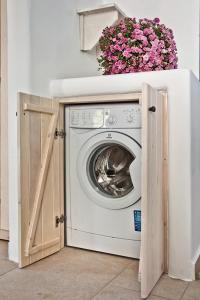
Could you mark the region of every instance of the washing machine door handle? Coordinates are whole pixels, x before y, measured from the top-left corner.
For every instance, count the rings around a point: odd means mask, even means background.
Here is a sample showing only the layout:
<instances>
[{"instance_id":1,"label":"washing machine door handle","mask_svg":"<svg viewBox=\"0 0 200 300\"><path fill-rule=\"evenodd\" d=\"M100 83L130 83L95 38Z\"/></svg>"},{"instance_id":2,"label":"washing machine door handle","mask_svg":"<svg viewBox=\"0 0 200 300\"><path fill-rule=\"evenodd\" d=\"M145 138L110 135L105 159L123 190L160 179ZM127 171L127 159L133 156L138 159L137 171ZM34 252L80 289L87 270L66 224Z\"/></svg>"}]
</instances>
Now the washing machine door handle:
<instances>
[{"instance_id":1,"label":"washing machine door handle","mask_svg":"<svg viewBox=\"0 0 200 300\"><path fill-rule=\"evenodd\" d=\"M134 160L132 160L134 161L130 164L129 169L131 179L134 189L136 186L137 184L138 186L138 178L142 177L141 176L141 169L142 168L138 167L138 160L136 159Z\"/></svg>"}]
</instances>

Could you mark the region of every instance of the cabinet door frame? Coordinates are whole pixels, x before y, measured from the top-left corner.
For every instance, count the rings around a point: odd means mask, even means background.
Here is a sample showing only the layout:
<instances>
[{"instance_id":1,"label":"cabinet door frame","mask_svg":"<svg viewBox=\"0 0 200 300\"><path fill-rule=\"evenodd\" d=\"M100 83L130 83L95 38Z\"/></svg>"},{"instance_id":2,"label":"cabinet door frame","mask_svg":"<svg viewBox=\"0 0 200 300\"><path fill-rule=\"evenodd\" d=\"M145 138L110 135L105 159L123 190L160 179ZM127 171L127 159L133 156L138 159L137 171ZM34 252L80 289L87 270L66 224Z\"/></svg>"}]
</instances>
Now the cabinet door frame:
<instances>
[{"instance_id":1,"label":"cabinet door frame","mask_svg":"<svg viewBox=\"0 0 200 300\"><path fill-rule=\"evenodd\" d=\"M55 98L54 101L58 101L60 105L60 108L63 112L65 105L72 104L84 104L107 103L121 103L125 102L134 103L138 103L142 105L142 92L134 92L132 93L121 94L117 94L90 96L73 97L65 98ZM164 233L165 239L164 239L166 251L165 252L165 271L167 271L168 255L168 218L167 220L168 214L167 210L168 194L168 165L167 161L168 157L168 124L167 113L168 115L167 108L167 92L164 90L159 92L162 93L164 101L164 107L162 112L165 116L164 121L163 133L164 139L163 147L164 151L164 159L162 163L163 165L163 173L162 175L165 180L165 185L161 188L163 188L163 197L165 202L164 209L163 219L164 225ZM64 154L63 157L64 160ZM64 240L63 243L64 246Z\"/></svg>"}]
</instances>

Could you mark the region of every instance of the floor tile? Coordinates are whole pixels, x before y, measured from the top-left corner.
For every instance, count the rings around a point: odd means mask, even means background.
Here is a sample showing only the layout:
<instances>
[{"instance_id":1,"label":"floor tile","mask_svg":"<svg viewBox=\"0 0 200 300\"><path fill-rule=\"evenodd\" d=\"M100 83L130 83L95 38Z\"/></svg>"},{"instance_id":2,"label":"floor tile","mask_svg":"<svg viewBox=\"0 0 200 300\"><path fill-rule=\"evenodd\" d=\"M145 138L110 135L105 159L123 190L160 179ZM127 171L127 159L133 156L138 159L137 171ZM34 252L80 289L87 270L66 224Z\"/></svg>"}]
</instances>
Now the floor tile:
<instances>
[{"instance_id":1,"label":"floor tile","mask_svg":"<svg viewBox=\"0 0 200 300\"><path fill-rule=\"evenodd\" d=\"M30 270L36 270L46 272L46 271L57 272L69 273L69 272L81 274L82 273L93 272L97 273L101 272L105 274L115 276L118 274L132 262L133 260L117 256L95 252L73 248L65 248L58 253L38 262L37 264L34 264L29 267Z\"/></svg>"},{"instance_id":2,"label":"floor tile","mask_svg":"<svg viewBox=\"0 0 200 300\"><path fill-rule=\"evenodd\" d=\"M0 240L0 276L1 276L9 272L17 267L18 266L14 263L8 260L7 254L8 252L8 243L9 242Z\"/></svg>"},{"instance_id":3,"label":"floor tile","mask_svg":"<svg viewBox=\"0 0 200 300\"><path fill-rule=\"evenodd\" d=\"M152 295L154 295L162 297L173 300L180 300L189 283L179 280L172 279L168 277L164 277L162 278L161 278L155 287L152 292Z\"/></svg>"},{"instance_id":4,"label":"floor tile","mask_svg":"<svg viewBox=\"0 0 200 300\"><path fill-rule=\"evenodd\" d=\"M136 291L140 291L140 283L138 280L138 274L139 262L136 261L135 263L131 263L121 274L112 281L112 285L118 286Z\"/></svg>"},{"instance_id":5,"label":"floor tile","mask_svg":"<svg viewBox=\"0 0 200 300\"><path fill-rule=\"evenodd\" d=\"M7 249L6 243L0 243L0 299L13 300L43 300L41 299L56 300L62 299L71 300L89 300L93 299L98 300L136 300L140 299L140 285L138 281L138 261L132 259L106 254L67 247L58 253L40 261L24 269L18 269L14 263L8 261L6 257ZM200 281L197 281L189 283L178 280L171 279L166 275L164 275L154 289L148 300L200 300Z\"/></svg>"},{"instance_id":6,"label":"floor tile","mask_svg":"<svg viewBox=\"0 0 200 300\"><path fill-rule=\"evenodd\" d=\"M0 257L0 276L1 276L14 269L17 268L17 264L14 263L6 259L1 259Z\"/></svg>"},{"instance_id":7,"label":"floor tile","mask_svg":"<svg viewBox=\"0 0 200 300\"><path fill-rule=\"evenodd\" d=\"M127 289L121 287L110 285L104 289L97 295L92 299L97 300L140 300L140 293L138 292Z\"/></svg>"},{"instance_id":8,"label":"floor tile","mask_svg":"<svg viewBox=\"0 0 200 300\"><path fill-rule=\"evenodd\" d=\"M166 298L153 295L151 295L146 299L151 300L169 300Z\"/></svg>"},{"instance_id":9,"label":"floor tile","mask_svg":"<svg viewBox=\"0 0 200 300\"><path fill-rule=\"evenodd\" d=\"M49 299L90 300L101 290L130 264L132 260L120 257L77 249L67 248L59 253L21 270L17 269L3 276L3 278L0 277L0 299L13 300L20 300L27 299L32 300Z\"/></svg>"},{"instance_id":10,"label":"floor tile","mask_svg":"<svg viewBox=\"0 0 200 300\"><path fill-rule=\"evenodd\" d=\"M82 277L81 279L73 274L69 274L68 276L63 278L59 274L49 273L50 274L27 270L21 270L17 269L5 275L1 280L0 276L0 299L13 300L30 300L51 299L56 300L61 299L78 300L76 299L90 300L98 291L101 287L95 279L90 281L88 281L87 275L84 281Z\"/></svg>"},{"instance_id":11,"label":"floor tile","mask_svg":"<svg viewBox=\"0 0 200 300\"><path fill-rule=\"evenodd\" d=\"M189 285L185 292L183 297L182 300L200 300L200 280L199 280L189 283Z\"/></svg>"}]
</instances>

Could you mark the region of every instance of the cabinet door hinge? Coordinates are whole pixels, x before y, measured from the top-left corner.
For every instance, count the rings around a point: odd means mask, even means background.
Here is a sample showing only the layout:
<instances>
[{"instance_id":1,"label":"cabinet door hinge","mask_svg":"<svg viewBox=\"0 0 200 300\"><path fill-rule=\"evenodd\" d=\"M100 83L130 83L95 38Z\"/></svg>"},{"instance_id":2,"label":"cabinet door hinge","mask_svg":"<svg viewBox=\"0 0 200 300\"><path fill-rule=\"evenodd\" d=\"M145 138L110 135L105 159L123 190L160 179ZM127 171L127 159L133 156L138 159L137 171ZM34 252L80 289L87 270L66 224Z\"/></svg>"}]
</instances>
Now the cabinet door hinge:
<instances>
[{"instance_id":1,"label":"cabinet door hinge","mask_svg":"<svg viewBox=\"0 0 200 300\"><path fill-rule=\"evenodd\" d=\"M63 130L58 130L56 127L55 134L55 138L62 137L60 138L64 138L66 136L66 132L62 129Z\"/></svg>"},{"instance_id":2,"label":"cabinet door hinge","mask_svg":"<svg viewBox=\"0 0 200 300\"><path fill-rule=\"evenodd\" d=\"M59 225L59 223L64 223L65 219L65 216L63 215L59 216L61 217L56 216L55 219L55 224L57 228Z\"/></svg>"}]
</instances>

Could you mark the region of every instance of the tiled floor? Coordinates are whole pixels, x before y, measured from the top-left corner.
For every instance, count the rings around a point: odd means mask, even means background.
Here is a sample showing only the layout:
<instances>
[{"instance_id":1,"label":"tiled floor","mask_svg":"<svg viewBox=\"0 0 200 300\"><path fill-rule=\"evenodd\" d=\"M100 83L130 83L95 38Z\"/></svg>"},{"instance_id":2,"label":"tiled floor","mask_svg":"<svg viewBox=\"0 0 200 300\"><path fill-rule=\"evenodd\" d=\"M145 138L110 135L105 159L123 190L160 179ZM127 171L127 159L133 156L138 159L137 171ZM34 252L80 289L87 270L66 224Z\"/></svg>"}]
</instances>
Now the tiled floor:
<instances>
[{"instance_id":1,"label":"tiled floor","mask_svg":"<svg viewBox=\"0 0 200 300\"><path fill-rule=\"evenodd\" d=\"M42 299L57 300L135 300L140 299L140 286L137 280L138 266L138 261L120 257L71 248L65 248L62 251L24 269L19 270L14 263L9 262L6 256L7 250L7 246L6 242L0 242L0 300L40 300ZM200 300L200 281L189 283L171 279L165 275L161 279L148 299L153 300Z\"/></svg>"}]
</instances>

